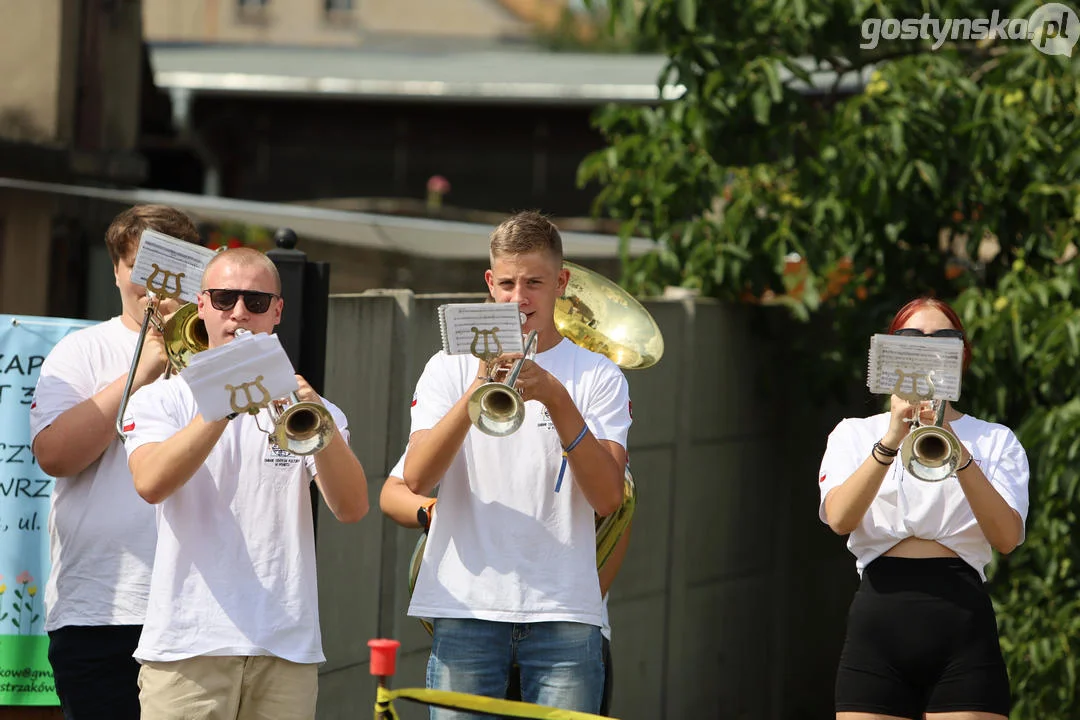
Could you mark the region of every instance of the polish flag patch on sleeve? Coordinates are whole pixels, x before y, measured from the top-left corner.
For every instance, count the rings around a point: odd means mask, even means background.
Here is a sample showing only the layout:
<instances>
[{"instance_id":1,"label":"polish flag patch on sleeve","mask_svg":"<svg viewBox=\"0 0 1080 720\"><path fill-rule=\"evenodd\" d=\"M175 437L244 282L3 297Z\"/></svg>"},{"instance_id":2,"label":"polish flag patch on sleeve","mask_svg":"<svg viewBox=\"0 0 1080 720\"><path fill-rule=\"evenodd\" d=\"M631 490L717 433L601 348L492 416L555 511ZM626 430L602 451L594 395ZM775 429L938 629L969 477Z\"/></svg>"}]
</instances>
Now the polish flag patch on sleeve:
<instances>
[{"instance_id":1,"label":"polish flag patch on sleeve","mask_svg":"<svg viewBox=\"0 0 1080 720\"><path fill-rule=\"evenodd\" d=\"M417 404L417 396L414 392L414 396L412 398L411 402L410 407L415 407Z\"/></svg>"},{"instance_id":2,"label":"polish flag patch on sleeve","mask_svg":"<svg viewBox=\"0 0 1080 720\"><path fill-rule=\"evenodd\" d=\"M132 419L123 425L123 432L129 432L135 429L135 423Z\"/></svg>"},{"instance_id":3,"label":"polish flag patch on sleeve","mask_svg":"<svg viewBox=\"0 0 1080 720\"><path fill-rule=\"evenodd\" d=\"M819 478L819 483L823 483L825 481L826 477L826 473L822 473Z\"/></svg>"}]
</instances>

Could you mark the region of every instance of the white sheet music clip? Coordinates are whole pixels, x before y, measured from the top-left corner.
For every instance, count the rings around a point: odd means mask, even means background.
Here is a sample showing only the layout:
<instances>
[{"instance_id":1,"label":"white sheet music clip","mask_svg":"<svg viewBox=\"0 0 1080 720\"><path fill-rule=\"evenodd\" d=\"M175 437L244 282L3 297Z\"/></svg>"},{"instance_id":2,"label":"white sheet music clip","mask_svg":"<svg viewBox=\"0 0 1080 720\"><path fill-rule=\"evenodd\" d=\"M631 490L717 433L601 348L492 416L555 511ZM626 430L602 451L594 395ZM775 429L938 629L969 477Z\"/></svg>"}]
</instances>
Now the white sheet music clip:
<instances>
[{"instance_id":1,"label":"white sheet music clip","mask_svg":"<svg viewBox=\"0 0 1080 720\"><path fill-rule=\"evenodd\" d=\"M293 368L277 336L260 333L242 335L225 345L204 351L193 356L192 361L180 374L190 386L200 412L205 420L214 421L236 414L247 412L255 413L275 400L283 398L298 390L298 385Z\"/></svg>"},{"instance_id":2,"label":"white sheet music clip","mask_svg":"<svg viewBox=\"0 0 1080 720\"><path fill-rule=\"evenodd\" d=\"M162 298L175 299L185 302L196 302L205 267L217 252L196 244L183 241L148 228L142 233L131 275L131 283L146 287L148 291Z\"/></svg>"},{"instance_id":3,"label":"white sheet music clip","mask_svg":"<svg viewBox=\"0 0 1080 720\"><path fill-rule=\"evenodd\" d=\"M877 334L872 336L868 359L867 386L871 393L889 395L895 394L911 401L930 399L956 401L960 396L964 349L962 340L958 338L917 337Z\"/></svg>"}]
</instances>

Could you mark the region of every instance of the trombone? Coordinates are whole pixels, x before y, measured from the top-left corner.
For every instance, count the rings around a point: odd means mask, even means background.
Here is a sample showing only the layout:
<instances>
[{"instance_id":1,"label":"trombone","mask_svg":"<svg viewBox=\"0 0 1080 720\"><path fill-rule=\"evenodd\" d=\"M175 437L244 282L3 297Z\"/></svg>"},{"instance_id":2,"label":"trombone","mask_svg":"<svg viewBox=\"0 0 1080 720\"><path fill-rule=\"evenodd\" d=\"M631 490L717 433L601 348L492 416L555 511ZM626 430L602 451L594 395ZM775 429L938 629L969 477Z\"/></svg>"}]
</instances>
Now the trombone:
<instances>
[{"instance_id":1,"label":"trombone","mask_svg":"<svg viewBox=\"0 0 1080 720\"><path fill-rule=\"evenodd\" d=\"M196 303L186 303L179 308L168 321L163 323L163 319L159 312L160 296L151 292L149 296L136 346L125 384L120 405L116 419L116 430L122 440L127 437L123 429L123 420L130 397L136 371L139 365L144 342L151 325L162 334L167 358L166 368L164 377L168 378L174 373L178 373L185 368L193 355L208 348L208 337L205 325L198 315L198 309Z\"/></svg>"}]
</instances>

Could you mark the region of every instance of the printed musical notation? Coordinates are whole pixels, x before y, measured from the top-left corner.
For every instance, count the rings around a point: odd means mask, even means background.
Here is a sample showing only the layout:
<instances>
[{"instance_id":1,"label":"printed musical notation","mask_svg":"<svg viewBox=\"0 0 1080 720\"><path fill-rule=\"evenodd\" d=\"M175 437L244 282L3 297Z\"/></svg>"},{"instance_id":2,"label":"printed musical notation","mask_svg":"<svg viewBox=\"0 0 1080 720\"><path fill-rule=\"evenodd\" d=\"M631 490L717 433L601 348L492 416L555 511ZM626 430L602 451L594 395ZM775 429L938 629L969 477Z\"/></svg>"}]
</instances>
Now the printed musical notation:
<instances>
[{"instance_id":1,"label":"printed musical notation","mask_svg":"<svg viewBox=\"0 0 1080 720\"><path fill-rule=\"evenodd\" d=\"M933 383L933 399L958 400L960 396L963 358L963 342L958 338L917 337L876 334L871 339L868 361L867 385L871 393L890 395L896 393L926 395L932 391L928 380Z\"/></svg>"},{"instance_id":2,"label":"printed musical notation","mask_svg":"<svg viewBox=\"0 0 1080 720\"><path fill-rule=\"evenodd\" d=\"M215 254L213 250L169 236L148 228L142 233L130 280L137 285L141 285L163 297L174 297L185 302L196 302L200 288L203 271Z\"/></svg>"},{"instance_id":3,"label":"printed musical notation","mask_svg":"<svg viewBox=\"0 0 1080 720\"><path fill-rule=\"evenodd\" d=\"M520 311L517 303L455 303L439 306L439 321L444 351L449 354L470 354L480 357L497 355L501 353L518 352L523 351L523 343Z\"/></svg>"}]
</instances>

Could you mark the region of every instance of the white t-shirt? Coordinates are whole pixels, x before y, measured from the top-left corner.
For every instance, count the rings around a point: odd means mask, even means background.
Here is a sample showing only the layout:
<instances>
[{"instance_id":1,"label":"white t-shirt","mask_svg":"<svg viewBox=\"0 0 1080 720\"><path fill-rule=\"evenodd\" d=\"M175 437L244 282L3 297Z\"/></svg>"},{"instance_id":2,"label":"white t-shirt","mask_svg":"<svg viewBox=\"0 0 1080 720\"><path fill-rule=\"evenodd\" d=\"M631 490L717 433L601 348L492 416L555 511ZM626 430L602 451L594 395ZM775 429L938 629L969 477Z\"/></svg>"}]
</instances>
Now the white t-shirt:
<instances>
[{"instance_id":1,"label":"white t-shirt","mask_svg":"<svg viewBox=\"0 0 1080 720\"><path fill-rule=\"evenodd\" d=\"M46 631L69 626L140 625L144 618L156 537L153 508L139 497L134 488L123 446L117 435L98 459L77 475L55 479L48 522L51 570L45 589ZM125 327L119 316L105 322L75 331L61 339L43 362L30 412L30 430L32 439L66 411L88 399L128 372L139 333Z\"/></svg>"},{"instance_id":2,"label":"white t-shirt","mask_svg":"<svg viewBox=\"0 0 1080 720\"><path fill-rule=\"evenodd\" d=\"M904 471L898 456L888 470L876 497L857 528L850 534L847 546L857 559L859 576L868 564L905 538L912 537L936 541L955 552L985 578L985 567L991 559L991 547L978 524L955 474L938 483L920 481ZM1027 523L1029 467L1025 451L1011 430L1003 425L986 422L965 414L951 423L952 428L994 488ZM829 491L841 485L868 457L873 446L887 431L890 417L887 412L863 419L843 419L830 434L819 472L820 497L819 518L826 523L825 499Z\"/></svg>"},{"instance_id":3,"label":"white t-shirt","mask_svg":"<svg viewBox=\"0 0 1080 720\"><path fill-rule=\"evenodd\" d=\"M610 641L611 639L611 631L608 607L608 595L604 595L602 599L602 620L601 631L602 635ZM388 477L404 478L404 466L407 450L405 455L404 453L390 472Z\"/></svg>"},{"instance_id":4,"label":"white t-shirt","mask_svg":"<svg viewBox=\"0 0 1080 720\"><path fill-rule=\"evenodd\" d=\"M595 514L567 466L560 493L554 491L562 459L561 442L545 406L535 401L526 401L525 420L518 432L503 438L490 437L472 426L439 486L439 499L409 611L410 616L437 618L471 618L507 622L571 621L603 626L603 611L595 560ZM565 339L553 348L537 354L534 361L562 382L596 438L626 445L630 419L628 386L620 369L605 357L582 348ZM478 361L473 356L437 354L430 359L418 383L412 409L412 433L432 428L463 395L476 376Z\"/></svg>"},{"instance_id":5,"label":"white t-shirt","mask_svg":"<svg viewBox=\"0 0 1080 720\"><path fill-rule=\"evenodd\" d=\"M157 506L158 539L145 624L135 656L138 660L171 661L202 655L272 655L297 663L323 663L318 607L315 547L309 484L315 473L314 456L300 457L276 448L263 430L272 427L267 410L254 417L245 413L232 420L206 460L187 483ZM148 385L133 396L126 421L128 455L144 444L164 441L189 424L199 412L190 388L181 376ZM347 441L346 418L336 406L324 401Z\"/></svg>"}]
</instances>

